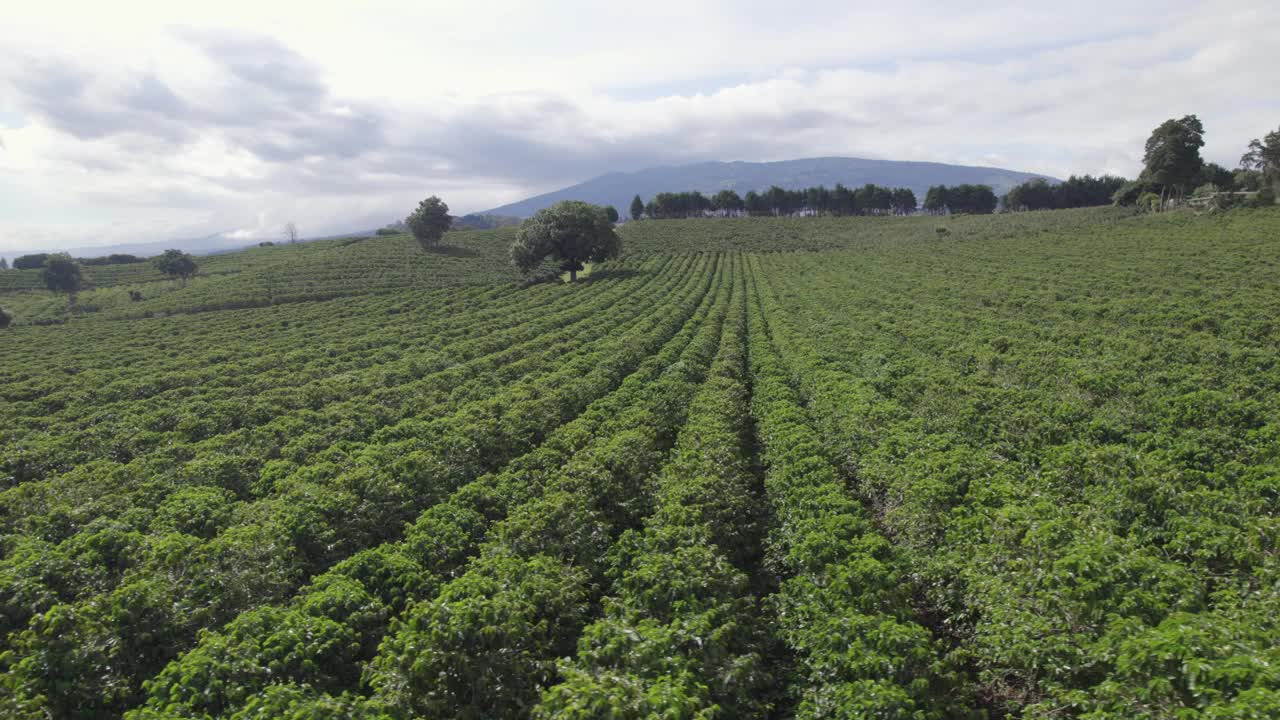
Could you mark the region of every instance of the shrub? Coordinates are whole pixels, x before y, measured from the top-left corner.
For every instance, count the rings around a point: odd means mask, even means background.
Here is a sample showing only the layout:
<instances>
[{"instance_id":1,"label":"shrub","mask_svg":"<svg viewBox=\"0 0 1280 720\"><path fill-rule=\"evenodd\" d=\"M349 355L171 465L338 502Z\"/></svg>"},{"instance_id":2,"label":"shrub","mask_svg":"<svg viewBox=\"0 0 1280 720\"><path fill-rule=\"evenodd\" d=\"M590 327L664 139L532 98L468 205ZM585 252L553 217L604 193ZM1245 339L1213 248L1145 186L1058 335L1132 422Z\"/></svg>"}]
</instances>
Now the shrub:
<instances>
[{"instance_id":1,"label":"shrub","mask_svg":"<svg viewBox=\"0 0 1280 720\"><path fill-rule=\"evenodd\" d=\"M13 320L12 314L2 307L0 307L0 329L6 328L10 326Z\"/></svg>"},{"instance_id":2,"label":"shrub","mask_svg":"<svg viewBox=\"0 0 1280 720\"><path fill-rule=\"evenodd\" d=\"M1156 212L1160 210L1161 206L1161 200L1159 196L1154 193L1146 192L1139 197L1136 203L1139 210L1145 212Z\"/></svg>"},{"instance_id":3,"label":"shrub","mask_svg":"<svg viewBox=\"0 0 1280 720\"><path fill-rule=\"evenodd\" d=\"M1276 195L1275 190L1271 187L1264 187L1259 190L1257 194L1250 203L1251 207L1268 207L1276 204Z\"/></svg>"}]
</instances>

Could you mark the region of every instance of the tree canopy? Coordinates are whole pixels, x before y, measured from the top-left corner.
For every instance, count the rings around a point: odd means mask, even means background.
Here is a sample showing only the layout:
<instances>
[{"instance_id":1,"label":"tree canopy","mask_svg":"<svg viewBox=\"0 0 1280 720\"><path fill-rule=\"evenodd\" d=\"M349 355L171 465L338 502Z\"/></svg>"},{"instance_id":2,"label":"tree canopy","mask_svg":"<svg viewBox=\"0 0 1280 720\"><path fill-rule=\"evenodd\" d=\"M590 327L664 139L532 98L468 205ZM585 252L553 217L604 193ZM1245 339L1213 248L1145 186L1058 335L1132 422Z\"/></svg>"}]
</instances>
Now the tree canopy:
<instances>
[{"instance_id":1,"label":"tree canopy","mask_svg":"<svg viewBox=\"0 0 1280 720\"><path fill-rule=\"evenodd\" d=\"M452 219L449 215L449 206L438 197L433 195L420 202L418 206L406 219L405 223L413 235L425 250L439 245L444 233L452 227Z\"/></svg>"},{"instance_id":2,"label":"tree canopy","mask_svg":"<svg viewBox=\"0 0 1280 720\"><path fill-rule=\"evenodd\" d=\"M521 225L511 251L512 260L522 272L528 273L535 269L548 257L560 262L560 270L569 272L571 282L576 280L576 273L584 268L584 262L598 262L615 257L620 253L621 243L604 208L584 202L571 200L560 202L540 211Z\"/></svg>"},{"instance_id":3,"label":"tree canopy","mask_svg":"<svg viewBox=\"0 0 1280 720\"><path fill-rule=\"evenodd\" d=\"M1274 182L1280 180L1280 128L1265 135L1262 140L1255 139L1250 142L1248 150L1242 157L1240 163L1242 169L1255 171L1260 173L1267 179Z\"/></svg>"},{"instance_id":4,"label":"tree canopy","mask_svg":"<svg viewBox=\"0 0 1280 720\"><path fill-rule=\"evenodd\" d=\"M998 200L992 188L986 185L963 184L954 186L941 185L930 187L926 194L923 209L928 212L937 214L954 213L987 214L992 213L998 204Z\"/></svg>"},{"instance_id":5,"label":"tree canopy","mask_svg":"<svg viewBox=\"0 0 1280 720\"><path fill-rule=\"evenodd\" d=\"M1204 128L1202 122L1194 115L1187 115L1180 119L1168 119L1154 130L1145 145L1144 159L1145 173L1149 179L1160 185L1165 190L1174 189L1184 195L1187 188L1195 179L1203 164L1199 149L1204 146Z\"/></svg>"},{"instance_id":6,"label":"tree canopy","mask_svg":"<svg viewBox=\"0 0 1280 720\"><path fill-rule=\"evenodd\" d=\"M820 186L791 190L775 185L762 192L748 191L744 197L729 189L720 190L710 198L697 191L657 193L647 204L640 206L648 217L660 219L702 217L710 215L737 216L744 213L751 216L784 216L800 214L843 216L858 215L908 214L915 211L918 203L914 192L908 188L892 188L868 184L856 189L837 184L834 189Z\"/></svg>"},{"instance_id":7,"label":"tree canopy","mask_svg":"<svg viewBox=\"0 0 1280 720\"><path fill-rule=\"evenodd\" d=\"M1079 176L1072 175L1067 181L1051 185L1045 178L1035 178L1012 188L1002 199L1004 209L1013 211L1074 208L1105 205L1111 203L1116 192L1126 185L1125 178L1107 175L1095 177L1089 175Z\"/></svg>"},{"instance_id":8,"label":"tree canopy","mask_svg":"<svg viewBox=\"0 0 1280 720\"><path fill-rule=\"evenodd\" d=\"M606 212L608 218L611 223L617 223L620 216L618 210L614 206L610 205L605 208Z\"/></svg>"},{"instance_id":9,"label":"tree canopy","mask_svg":"<svg viewBox=\"0 0 1280 720\"><path fill-rule=\"evenodd\" d=\"M19 256L14 259L13 264L13 269L37 269L43 267L49 256L47 253L38 253Z\"/></svg>"},{"instance_id":10,"label":"tree canopy","mask_svg":"<svg viewBox=\"0 0 1280 720\"><path fill-rule=\"evenodd\" d=\"M154 266L160 271L172 277L177 277L185 280L197 273L198 266L193 257L189 254L177 249L168 249L162 254L153 259Z\"/></svg>"},{"instance_id":11,"label":"tree canopy","mask_svg":"<svg viewBox=\"0 0 1280 720\"><path fill-rule=\"evenodd\" d=\"M633 220L639 220L644 213L645 205L638 193L633 199L630 206L630 215Z\"/></svg>"},{"instance_id":12,"label":"tree canopy","mask_svg":"<svg viewBox=\"0 0 1280 720\"><path fill-rule=\"evenodd\" d=\"M47 289L53 292L68 294L69 302L73 303L75 295L81 290L84 284L84 280L81 267L77 261L66 253L59 253L48 256L44 263L45 268L42 274L42 279Z\"/></svg>"}]
</instances>

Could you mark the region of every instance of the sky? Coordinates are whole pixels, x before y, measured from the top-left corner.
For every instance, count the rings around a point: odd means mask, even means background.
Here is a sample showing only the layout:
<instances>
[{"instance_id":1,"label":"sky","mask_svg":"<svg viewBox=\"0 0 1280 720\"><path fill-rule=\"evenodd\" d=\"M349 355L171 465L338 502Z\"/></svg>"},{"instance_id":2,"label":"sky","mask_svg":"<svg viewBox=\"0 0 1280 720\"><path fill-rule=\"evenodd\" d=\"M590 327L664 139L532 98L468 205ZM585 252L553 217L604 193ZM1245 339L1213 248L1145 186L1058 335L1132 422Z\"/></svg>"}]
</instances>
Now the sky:
<instances>
[{"instance_id":1,"label":"sky","mask_svg":"<svg viewBox=\"0 0 1280 720\"><path fill-rule=\"evenodd\" d=\"M243 241L278 239L289 221L306 237L369 229L402 218L426 195L439 194L457 214L483 210L610 172L712 160L776 160L834 155L989 165L1062 177L1075 173L1137 175L1146 136L1164 119L1195 113L1206 125L1205 158L1233 168L1250 140L1280 126L1280 85L1275 76L1275 38L1280 37L1280 4L1273 0L1031 3L865 2L648 1L640 4L573 0L509 2L144 1L82 2L0 0L0 254L223 235Z\"/></svg>"}]
</instances>

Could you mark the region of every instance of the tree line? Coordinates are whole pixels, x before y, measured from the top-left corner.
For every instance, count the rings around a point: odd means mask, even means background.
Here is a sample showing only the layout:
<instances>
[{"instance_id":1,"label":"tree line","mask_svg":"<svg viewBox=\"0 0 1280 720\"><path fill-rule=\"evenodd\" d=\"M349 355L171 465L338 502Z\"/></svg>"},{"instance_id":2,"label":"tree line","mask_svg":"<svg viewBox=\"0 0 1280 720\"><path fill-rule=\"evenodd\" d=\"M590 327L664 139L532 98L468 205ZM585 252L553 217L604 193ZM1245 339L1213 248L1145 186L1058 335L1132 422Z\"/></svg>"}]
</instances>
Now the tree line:
<instances>
[{"instance_id":1,"label":"tree line","mask_svg":"<svg viewBox=\"0 0 1280 720\"><path fill-rule=\"evenodd\" d=\"M873 215L905 215L915 211L918 203L914 192L908 188L892 188L869 184L859 188L850 188L838 183L834 188L819 186L790 190L775 185L761 192L749 191L743 196L728 188L708 197L699 191L660 192L646 203L637 193L629 206L632 220L707 217L717 217L814 215L835 216Z\"/></svg>"},{"instance_id":2,"label":"tree line","mask_svg":"<svg viewBox=\"0 0 1280 720\"><path fill-rule=\"evenodd\" d=\"M1009 211L1080 208L1112 204L1114 194L1129 181L1125 178L1111 175L1103 175L1096 177L1090 175L1078 176L1072 175L1068 180L1053 185L1043 178L1035 178L1014 187L1000 199L1002 207Z\"/></svg>"},{"instance_id":3,"label":"tree line","mask_svg":"<svg viewBox=\"0 0 1280 720\"><path fill-rule=\"evenodd\" d=\"M954 186L939 185L930 187L926 194L923 206L924 211L931 214L965 213L970 214L989 214L995 211L999 201L991 186L980 184L961 184Z\"/></svg>"}]
</instances>

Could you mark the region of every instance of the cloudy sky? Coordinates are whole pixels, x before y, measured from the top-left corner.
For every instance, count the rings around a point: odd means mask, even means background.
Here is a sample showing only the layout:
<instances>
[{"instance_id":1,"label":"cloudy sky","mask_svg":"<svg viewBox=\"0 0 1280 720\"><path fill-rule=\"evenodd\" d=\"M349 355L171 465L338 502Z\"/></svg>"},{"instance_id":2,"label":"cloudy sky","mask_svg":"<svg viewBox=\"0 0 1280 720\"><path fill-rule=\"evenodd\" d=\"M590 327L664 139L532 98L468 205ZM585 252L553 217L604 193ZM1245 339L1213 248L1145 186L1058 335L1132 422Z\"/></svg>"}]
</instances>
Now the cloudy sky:
<instances>
[{"instance_id":1,"label":"cloudy sky","mask_svg":"<svg viewBox=\"0 0 1280 720\"><path fill-rule=\"evenodd\" d=\"M230 234L238 239L276 239L292 219L306 236L365 229L402 217L425 194L440 194L457 213L484 209L606 172L706 160L771 160L830 155L984 164L1061 176L1077 173L1137 174L1145 136L1163 119L1196 112L1207 126L1206 157L1233 168L1249 139L1280 126L1280 83L1276 82L1275 38L1280 37L1280 4L1272 0L1054 3L836 2L777 3L751 0L608 3L575 0L327 3L266 1L69 3L43 0L0 7L0 253Z\"/></svg>"}]
</instances>

